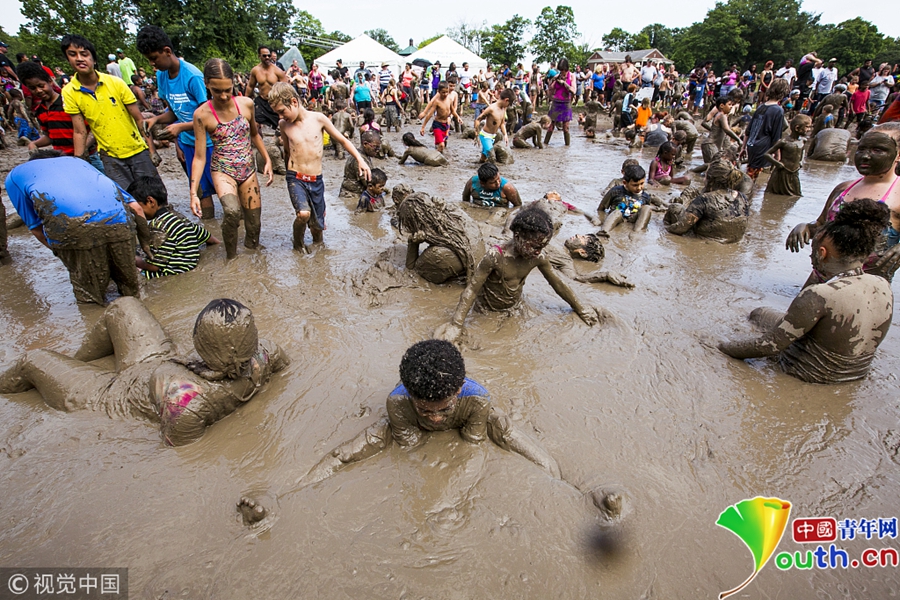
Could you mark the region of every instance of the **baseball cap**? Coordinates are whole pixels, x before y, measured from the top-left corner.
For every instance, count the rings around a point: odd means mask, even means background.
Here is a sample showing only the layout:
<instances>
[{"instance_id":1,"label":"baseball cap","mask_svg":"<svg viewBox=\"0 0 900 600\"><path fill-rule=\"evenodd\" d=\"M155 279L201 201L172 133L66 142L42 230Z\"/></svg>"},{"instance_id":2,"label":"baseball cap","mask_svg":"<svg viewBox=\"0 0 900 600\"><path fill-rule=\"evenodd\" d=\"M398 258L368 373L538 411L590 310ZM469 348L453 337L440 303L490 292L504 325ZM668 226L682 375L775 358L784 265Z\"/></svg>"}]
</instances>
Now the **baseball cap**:
<instances>
[{"instance_id":1,"label":"baseball cap","mask_svg":"<svg viewBox=\"0 0 900 600\"><path fill-rule=\"evenodd\" d=\"M0 47L8 48L8 44L7 44L4 42L0 41Z\"/></svg>"},{"instance_id":2,"label":"baseball cap","mask_svg":"<svg viewBox=\"0 0 900 600\"><path fill-rule=\"evenodd\" d=\"M109 54L108 56L108 60L115 60L116 58L115 54Z\"/></svg>"},{"instance_id":3,"label":"baseball cap","mask_svg":"<svg viewBox=\"0 0 900 600\"><path fill-rule=\"evenodd\" d=\"M124 52L121 48L117 48L116 51L116 53L124 53Z\"/></svg>"},{"instance_id":4,"label":"baseball cap","mask_svg":"<svg viewBox=\"0 0 900 600\"><path fill-rule=\"evenodd\" d=\"M836 58L832 58L827 62L837 62L837 59Z\"/></svg>"}]
</instances>

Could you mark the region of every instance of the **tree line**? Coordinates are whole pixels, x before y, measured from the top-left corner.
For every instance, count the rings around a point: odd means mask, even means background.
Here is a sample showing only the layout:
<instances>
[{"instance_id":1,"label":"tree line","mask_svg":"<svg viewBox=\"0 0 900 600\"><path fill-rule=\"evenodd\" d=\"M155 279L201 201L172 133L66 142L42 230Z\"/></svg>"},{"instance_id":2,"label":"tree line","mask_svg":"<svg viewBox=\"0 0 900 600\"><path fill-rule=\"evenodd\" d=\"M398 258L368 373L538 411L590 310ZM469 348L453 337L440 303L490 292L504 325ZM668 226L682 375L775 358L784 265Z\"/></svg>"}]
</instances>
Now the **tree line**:
<instances>
[{"instance_id":1,"label":"tree line","mask_svg":"<svg viewBox=\"0 0 900 600\"><path fill-rule=\"evenodd\" d=\"M900 38L889 38L878 31L878 26L859 17L836 24L822 24L819 15L802 10L802 0L732 0L715 4L700 22L678 29L655 23L633 33L615 27L595 46L581 39L572 7L562 5L544 7L533 20L516 14L502 24L457 22L446 34L495 65L514 65L530 52L539 63L565 56L574 64L584 64L596 50L629 51L655 48L674 61L679 71L688 71L701 61L712 60L716 69L736 64L742 68L772 60L778 65L814 50L823 61L835 56L841 73L859 66L866 57L876 62L900 63ZM257 60L257 46L266 43L278 51L295 44L309 64L328 50L312 40L324 38L339 44L353 39L342 31L327 31L312 13L296 9L290 0L65 0L22 0L22 13L27 21L15 35L0 29L0 39L10 45L10 53L38 54L49 66L66 66L57 42L66 33L79 33L91 39L103 54L121 47L136 60L141 60L133 45L136 31L145 24L159 25L170 35L180 56L200 66L210 57L223 57L239 69L248 70ZM370 37L397 52L401 48L385 29L366 30ZM437 34L420 41L418 48L443 35Z\"/></svg>"}]
</instances>

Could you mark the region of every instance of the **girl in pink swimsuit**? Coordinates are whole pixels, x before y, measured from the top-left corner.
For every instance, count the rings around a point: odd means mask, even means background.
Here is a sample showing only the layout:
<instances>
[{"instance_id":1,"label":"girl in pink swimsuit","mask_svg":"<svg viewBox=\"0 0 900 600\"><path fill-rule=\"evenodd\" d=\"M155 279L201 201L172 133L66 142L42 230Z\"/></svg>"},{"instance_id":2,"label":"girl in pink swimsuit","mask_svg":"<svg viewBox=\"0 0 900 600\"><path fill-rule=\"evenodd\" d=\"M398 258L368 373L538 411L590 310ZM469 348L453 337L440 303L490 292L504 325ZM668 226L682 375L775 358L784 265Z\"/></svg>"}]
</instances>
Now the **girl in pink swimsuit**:
<instances>
[{"instance_id":1,"label":"girl in pink swimsuit","mask_svg":"<svg viewBox=\"0 0 900 600\"><path fill-rule=\"evenodd\" d=\"M264 173L267 177L267 187L273 180L271 161L258 130L254 115L254 104L251 98L233 96L233 73L228 63L221 59L210 59L204 67L204 79L212 99L202 105L194 112L194 133L201 147L205 146L207 134L211 137L213 144L210 169L214 186L224 211L222 227L223 240L228 260L237 255L238 226L243 217L245 228L244 246L254 250L259 247L261 203L259 184L256 173L256 165L251 144L265 160ZM191 178L191 209L197 216L201 216L197 187L198 182ZM195 153L192 173L203 174L206 158L205 153Z\"/></svg>"}]
</instances>

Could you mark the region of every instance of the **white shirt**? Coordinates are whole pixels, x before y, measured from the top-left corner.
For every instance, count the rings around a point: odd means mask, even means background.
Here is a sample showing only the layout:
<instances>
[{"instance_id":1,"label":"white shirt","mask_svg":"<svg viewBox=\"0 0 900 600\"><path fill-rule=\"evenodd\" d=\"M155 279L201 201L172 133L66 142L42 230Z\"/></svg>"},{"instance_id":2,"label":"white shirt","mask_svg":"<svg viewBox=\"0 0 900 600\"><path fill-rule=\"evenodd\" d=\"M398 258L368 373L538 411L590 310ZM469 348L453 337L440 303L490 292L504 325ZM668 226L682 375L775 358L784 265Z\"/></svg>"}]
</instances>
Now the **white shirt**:
<instances>
[{"instance_id":1,"label":"white shirt","mask_svg":"<svg viewBox=\"0 0 900 600\"><path fill-rule=\"evenodd\" d=\"M642 81L647 82L652 82L655 78L657 74L657 70L655 66L650 65L646 65L641 68L641 75Z\"/></svg>"},{"instance_id":2,"label":"white shirt","mask_svg":"<svg viewBox=\"0 0 900 600\"><path fill-rule=\"evenodd\" d=\"M797 75L796 69L793 67L787 68L783 67L775 73L775 76L785 80L789 82L789 83L796 79Z\"/></svg>"},{"instance_id":3,"label":"white shirt","mask_svg":"<svg viewBox=\"0 0 900 600\"><path fill-rule=\"evenodd\" d=\"M822 68L815 80L816 82L816 91L820 94L831 94L834 85L838 78L838 72L836 68L832 67L833 68Z\"/></svg>"},{"instance_id":4,"label":"white shirt","mask_svg":"<svg viewBox=\"0 0 900 600\"><path fill-rule=\"evenodd\" d=\"M467 68L460 70L460 84L464 86L468 86L471 80L470 70Z\"/></svg>"}]
</instances>

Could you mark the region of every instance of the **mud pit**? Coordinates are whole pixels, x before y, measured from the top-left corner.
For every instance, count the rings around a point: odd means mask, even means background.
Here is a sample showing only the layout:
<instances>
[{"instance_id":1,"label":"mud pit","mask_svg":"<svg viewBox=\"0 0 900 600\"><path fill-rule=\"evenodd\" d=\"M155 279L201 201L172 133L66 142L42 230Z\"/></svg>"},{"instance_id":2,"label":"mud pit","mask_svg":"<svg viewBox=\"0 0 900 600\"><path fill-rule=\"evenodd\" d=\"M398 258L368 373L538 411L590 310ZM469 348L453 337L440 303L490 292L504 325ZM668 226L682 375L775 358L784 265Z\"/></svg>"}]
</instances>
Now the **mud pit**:
<instances>
[{"instance_id":1,"label":"mud pit","mask_svg":"<svg viewBox=\"0 0 900 600\"><path fill-rule=\"evenodd\" d=\"M742 582L752 570L751 554L736 536L714 524L724 507L757 494L791 500L792 516L893 517L899 512L897 372L900 368L900 336L893 330L878 351L868 380L828 387L800 383L765 361L738 362L700 342L751 332L745 315L761 304L785 309L810 272L808 253L790 254L783 241L795 223L815 219L834 184L856 176L853 166L816 163L801 170L803 198L753 196L749 227L742 242L730 245L664 234L661 213L655 213L646 232L612 234L601 268L624 272L637 289L570 284L588 302L608 308L618 318L600 327L587 328L536 272L525 285L524 306L511 316L473 312L467 321L469 340L464 350L469 376L481 382L515 423L543 443L584 496L524 459L488 444L468 445L454 432L434 434L417 450L392 449L314 486L287 493L325 453L381 418L404 349L450 319L463 288L457 284L433 285L415 277L376 283L377 303L365 287L366 273L383 252L402 274L406 240L396 240L386 212L354 214L357 198L338 198L344 162L325 156L328 225L324 244L306 256L291 250L292 210L282 176L263 192L261 251L243 251L226 265L221 245L205 252L196 271L146 284L143 298L182 351L189 350L193 319L210 298L230 296L252 308L258 327L295 359L259 396L210 429L195 445L166 449L152 423L109 419L104 413L61 413L48 408L35 392L0 398L0 521L0 563L4 566L128 566L132 598L709 598ZM0 365L23 349L46 348L71 354L103 309L75 304L63 265L21 228L9 232L14 265L0 270ZM569 149L557 135L545 151L516 152L516 164L500 167L528 202L553 189L584 211L594 212L602 189L630 155L649 165L655 150L634 151L602 137L587 141L575 127ZM770 563L745 592L751 597L884 598L900 587L897 569L779 571ZM389 176L388 187L401 183L454 202L477 167L478 148L451 135L449 166L437 169L374 159ZM234 504L242 496L254 497L276 512L273 528L260 536L248 535ZM591 499L596 488L625 490L627 516L612 531ZM175 209L188 214L186 179L168 149L162 171ZM854 557L868 547L896 547L896 540L867 541L837 542ZM556 240L596 229L580 218L568 218ZM20 148L0 152L4 173L24 157ZM785 534L778 551L803 550ZM222 212L217 201L217 222L205 222L219 238ZM669 202L681 188L660 193ZM400 148L400 133L385 138ZM580 273L597 267L579 261Z\"/></svg>"}]
</instances>

